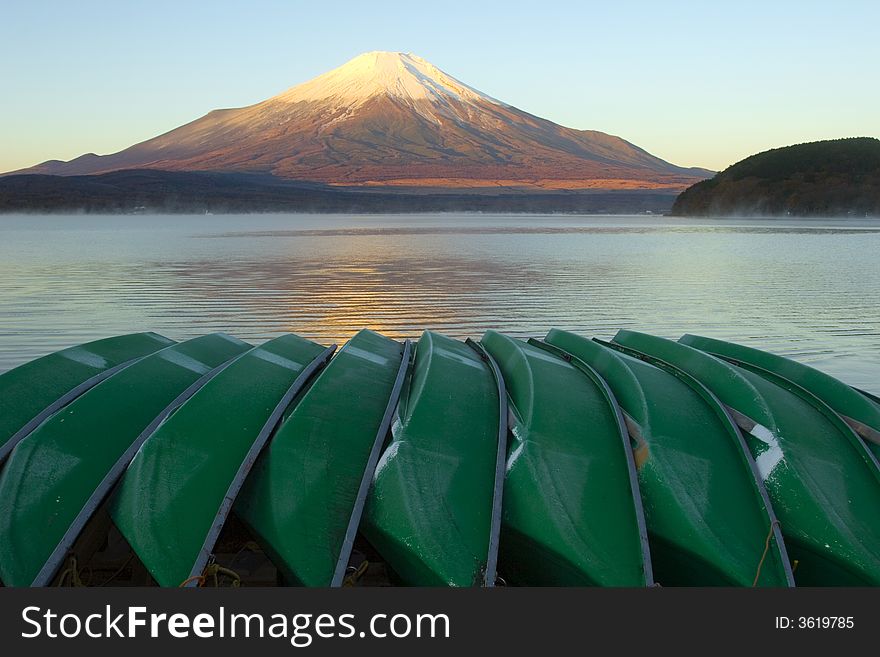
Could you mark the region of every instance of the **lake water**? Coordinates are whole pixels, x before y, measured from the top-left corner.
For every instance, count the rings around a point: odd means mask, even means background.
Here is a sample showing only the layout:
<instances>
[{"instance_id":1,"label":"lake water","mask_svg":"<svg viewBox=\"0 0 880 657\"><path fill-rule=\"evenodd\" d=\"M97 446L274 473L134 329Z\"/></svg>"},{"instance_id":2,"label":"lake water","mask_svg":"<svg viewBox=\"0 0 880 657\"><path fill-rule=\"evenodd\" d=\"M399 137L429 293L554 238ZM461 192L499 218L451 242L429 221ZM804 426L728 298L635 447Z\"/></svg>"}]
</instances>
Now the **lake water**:
<instances>
[{"instance_id":1,"label":"lake water","mask_svg":"<svg viewBox=\"0 0 880 657\"><path fill-rule=\"evenodd\" d=\"M253 215L245 216L0 216L0 371L59 348L109 335L150 329L179 340L213 331L224 331L255 342L291 331L326 344L344 341L360 328L372 328L395 338L416 337L426 327L457 337L477 337L489 327L517 336L542 336L551 326L609 339L618 328L632 328L675 338L688 331L764 348L810 363L855 385L880 394L880 222L865 220L684 220L656 217L429 215L403 216Z\"/></svg>"}]
</instances>

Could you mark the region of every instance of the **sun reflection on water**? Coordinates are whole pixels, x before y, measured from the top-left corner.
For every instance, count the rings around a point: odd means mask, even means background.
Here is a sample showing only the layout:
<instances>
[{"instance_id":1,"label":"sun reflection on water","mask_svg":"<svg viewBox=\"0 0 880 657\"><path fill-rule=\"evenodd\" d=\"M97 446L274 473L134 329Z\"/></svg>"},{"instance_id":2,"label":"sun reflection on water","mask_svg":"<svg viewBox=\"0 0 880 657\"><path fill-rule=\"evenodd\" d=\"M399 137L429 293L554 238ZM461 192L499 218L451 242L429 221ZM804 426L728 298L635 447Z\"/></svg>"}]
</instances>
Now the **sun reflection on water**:
<instances>
[{"instance_id":1,"label":"sun reflection on water","mask_svg":"<svg viewBox=\"0 0 880 657\"><path fill-rule=\"evenodd\" d=\"M674 338L685 332L701 333L767 348L810 362L876 392L880 375L880 291L880 225L839 223L677 222L668 219L563 217L272 217L139 217L136 224L129 218L5 218L0 227L0 370L60 347L110 334L151 329L179 340L219 329L256 342L290 331L323 343L341 343L363 327L397 338L416 337L427 327L457 338L476 337L490 327L519 337L541 335L554 326L608 339L619 328L635 328Z\"/></svg>"}]
</instances>

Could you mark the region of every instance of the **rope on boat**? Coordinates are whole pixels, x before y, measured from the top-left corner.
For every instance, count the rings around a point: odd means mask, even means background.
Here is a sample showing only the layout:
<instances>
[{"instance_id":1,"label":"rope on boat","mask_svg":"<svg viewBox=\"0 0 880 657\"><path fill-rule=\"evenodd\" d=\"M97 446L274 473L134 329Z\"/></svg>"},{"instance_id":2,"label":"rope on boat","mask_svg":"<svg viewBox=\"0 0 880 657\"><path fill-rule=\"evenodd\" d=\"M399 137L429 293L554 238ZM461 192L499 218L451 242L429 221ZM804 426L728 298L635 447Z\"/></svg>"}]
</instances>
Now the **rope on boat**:
<instances>
[{"instance_id":1,"label":"rope on boat","mask_svg":"<svg viewBox=\"0 0 880 657\"><path fill-rule=\"evenodd\" d=\"M775 527L779 526L779 521L775 518L770 525L770 529L766 538L765 545L762 556L759 562L754 580L752 586L753 587L757 586L763 565L769 551L770 543Z\"/></svg>"},{"instance_id":2,"label":"rope on boat","mask_svg":"<svg viewBox=\"0 0 880 657\"><path fill-rule=\"evenodd\" d=\"M348 587L355 586L360 577L366 572L369 566L369 561L365 559L361 562L357 568L351 567L349 568L350 572L343 582L343 586Z\"/></svg>"},{"instance_id":3,"label":"rope on boat","mask_svg":"<svg viewBox=\"0 0 880 657\"><path fill-rule=\"evenodd\" d=\"M92 577L92 571L90 566L84 566L82 569L78 568L77 556L71 555L68 561L68 567L63 571L59 577L56 587L64 587L67 581L69 586L76 587L85 587L90 584L82 581L81 576L82 571L89 567L90 572L89 581Z\"/></svg>"},{"instance_id":4,"label":"rope on boat","mask_svg":"<svg viewBox=\"0 0 880 657\"><path fill-rule=\"evenodd\" d=\"M216 563L212 563L207 566L202 574L189 577L179 584L179 588L184 588L193 582L198 582L198 587L204 587L207 583L209 578L212 579L214 587L219 587L219 576L224 575L228 577L232 580L231 587L236 588L240 587L241 581L240 575L231 569L223 567Z\"/></svg>"}]
</instances>

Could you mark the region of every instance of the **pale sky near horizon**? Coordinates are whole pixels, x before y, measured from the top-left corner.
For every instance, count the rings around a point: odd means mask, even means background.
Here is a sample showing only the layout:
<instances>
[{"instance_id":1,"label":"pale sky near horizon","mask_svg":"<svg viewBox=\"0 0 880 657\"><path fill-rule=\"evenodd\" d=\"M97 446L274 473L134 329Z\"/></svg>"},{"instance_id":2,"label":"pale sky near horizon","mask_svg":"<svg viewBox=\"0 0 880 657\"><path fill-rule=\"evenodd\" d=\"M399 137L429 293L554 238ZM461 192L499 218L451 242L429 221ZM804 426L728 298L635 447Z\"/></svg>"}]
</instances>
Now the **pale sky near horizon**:
<instances>
[{"instance_id":1,"label":"pale sky near horizon","mask_svg":"<svg viewBox=\"0 0 880 657\"><path fill-rule=\"evenodd\" d=\"M69 159L87 152L111 153L176 127L215 109L256 103L335 67L362 52L376 50L411 51L486 94L563 125L616 134L675 164L720 169L752 153L793 143L849 136L880 136L880 0L717 2L649 1L519 3L515 2L308 2L272 0L195 2L156 0L149 2L35 0L4 4L0 10L0 89L0 173L52 159Z\"/></svg>"}]
</instances>

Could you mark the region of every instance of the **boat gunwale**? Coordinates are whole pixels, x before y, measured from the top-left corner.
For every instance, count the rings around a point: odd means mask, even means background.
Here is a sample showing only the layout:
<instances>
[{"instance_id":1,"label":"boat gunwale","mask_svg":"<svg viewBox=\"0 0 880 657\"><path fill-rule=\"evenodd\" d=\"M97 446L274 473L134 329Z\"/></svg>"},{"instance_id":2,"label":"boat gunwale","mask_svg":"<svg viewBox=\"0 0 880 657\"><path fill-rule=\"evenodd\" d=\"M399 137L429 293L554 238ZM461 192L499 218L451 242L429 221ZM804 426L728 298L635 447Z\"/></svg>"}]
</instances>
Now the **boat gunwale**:
<instances>
[{"instance_id":1,"label":"boat gunwale","mask_svg":"<svg viewBox=\"0 0 880 657\"><path fill-rule=\"evenodd\" d=\"M756 365L709 351L704 351L708 354L759 376L798 397L813 407L829 421L840 432L846 435L848 442L869 466L876 479L880 484L880 463L865 442L846 421L841 414L836 411L825 401L799 384L781 375Z\"/></svg>"},{"instance_id":2,"label":"boat gunwale","mask_svg":"<svg viewBox=\"0 0 880 657\"><path fill-rule=\"evenodd\" d=\"M412 365L407 375L396 414L399 421L399 432L394 431L383 453L387 454L393 445L411 441L420 448L406 457L420 469L425 462L425 454L436 453L441 455L441 461L433 460L431 464L442 463L444 443L431 431L425 431L422 426L426 417L432 420L439 414L442 420L446 414L445 407L459 407L458 398L467 398L458 378L447 385L448 376L443 370L451 364L457 370L462 364L462 359L468 360L464 365L479 369L478 375L469 367L460 376L477 376L479 380L474 379L474 385L484 386L484 379L492 377L491 367L464 341L450 337L436 330L425 329L415 342ZM458 527L457 523L449 523L449 517L444 518L444 526L454 527L459 546L467 551L468 563L474 558L474 567L467 566L467 573L459 573L462 577L448 577L450 559L442 564L436 554L420 553L421 535L413 520L418 515L402 511L399 516L410 533L403 539L372 514L365 524L364 536L381 555L391 572L404 583L425 575L431 583L410 585L438 587L442 586L483 587L486 579L490 532L470 531L472 542ZM398 496L402 487L394 482L386 484L389 476L380 471L374 478L368 499L375 494L377 484L388 487L394 492L386 497L379 497L376 505L390 499L390 508L396 507L395 512L402 510ZM451 394L434 402L429 397L433 384L449 390ZM459 423L463 431L473 434L475 422L467 417ZM432 496L420 494L420 500L430 500L430 504L436 504L439 499L436 494ZM482 543L486 537L486 551L472 545L478 541ZM497 394L497 382L486 382L490 389ZM400 575L398 564L403 564L408 573ZM470 449L471 445L463 443L453 443L458 447ZM400 467L401 458L393 459L395 469ZM385 547L397 553L390 556L385 551ZM495 478L492 488L494 504ZM441 352L450 350L457 352L452 354ZM436 482L436 476L432 473L431 480ZM426 396L431 403L423 403ZM413 557L410 563L406 563L409 556ZM455 505L448 507L454 513ZM491 532L491 514L488 523ZM426 446L420 443L428 441Z\"/></svg>"},{"instance_id":3,"label":"boat gunwale","mask_svg":"<svg viewBox=\"0 0 880 657\"><path fill-rule=\"evenodd\" d=\"M638 474L630 441L630 436L623 412L609 385L594 368L578 357L554 345L535 338L529 338L527 343L560 358L588 377L600 390L614 413L618 435L623 446L641 546L643 573L646 587L652 587L657 585L654 579L643 500L638 482Z\"/></svg>"},{"instance_id":4,"label":"boat gunwale","mask_svg":"<svg viewBox=\"0 0 880 657\"><path fill-rule=\"evenodd\" d=\"M759 373L766 371L802 388L829 406L865 441L880 446L880 410L877 401L863 391L848 385L835 377L806 363L762 349L716 338L686 333L678 341L744 368L752 367ZM867 415L873 416L869 422Z\"/></svg>"},{"instance_id":5,"label":"boat gunwale","mask_svg":"<svg viewBox=\"0 0 880 657\"><path fill-rule=\"evenodd\" d=\"M737 451L751 473L753 482L761 500L773 534L788 587L792 588L796 586L790 560L779 521L755 461L740 429L723 403L709 388L698 379L682 369L663 359L612 341L606 341L593 337L593 341L657 367L673 375L699 394L710 406L728 430L728 434L733 437L740 449Z\"/></svg>"},{"instance_id":6,"label":"boat gunwale","mask_svg":"<svg viewBox=\"0 0 880 657\"><path fill-rule=\"evenodd\" d=\"M186 587L198 587L199 580L210 561L215 544L232 509L236 498L260 453L276 430L282 419L284 412L295 398L318 371L325 366L336 350L337 344L332 344L311 360L290 385L269 416L249 448L228 487L187 577L179 586ZM247 350L242 356L249 354Z\"/></svg>"},{"instance_id":7,"label":"boat gunwale","mask_svg":"<svg viewBox=\"0 0 880 657\"><path fill-rule=\"evenodd\" d=\"M358 532L367 497L378 462L381 456L382 447L389 431L397 408L404 383L412 363L412 342L407 338L403 344L401 361L383 416L372 445L361 480L332 578L329 587L339 587L343 585L355 539Z\"/></svg>"},{"instance_id":8,"label":"boat gunwale","mask_svg":"<svg viewBox=\"0 0 880 657\"><path fill-rule=\"evenodd\" d=\"M505 383L500 369L495 360L487 350L478 342L468 337L466 344L475 350L478 354L488 365L495 379L499 400L499 418L498 439L495 474L493 492L493 502L491 515L488 553L483 581L483 586L489 588L494 587L497 579L497 569L503 508L503 492L506 475L506 466L509 426L509 401Z\"/></svg>"},{"instance_id":9,"label":"boat gunwale","mask_svg":"<svg viewBox=\"0 0 880 657\"><path fill-rule=\"evenodd\" d=\"M729 411L734 411L716 399L709 399L715 395L708 390L701 390L691 383L703 384L698 380L690 381L688 372L680 372L685 376L677 376L674 369L667 369L659 363L653 363L630 352L632 348L614 349L615 345L596 338L589 339L571 332L557 331L583 341L585 344L591 342L598 346L606 356L621 364L631 378L630 383L639 387L641 398L647 398L641 382L633 373L633 365L626 362L627 359L655 369L677 381L696 395L697 403L702 403L716 422L720 422L719 428L724 440L729 441L732 433L737 444L728 446L733 447L734 452L748 450L734 420L734 427L729 426ZM778 521L768 495L759 495L755 498L757 515L762 521L765 531L769 531L770 525L778 528ZM751 482L752 493L761 492L763 481L755 478L755 470L751 468L744 471L740 469L738 477L745 477L746 486ZM783 561L788 564L787 551L784 549L778 553ZM743 466L751 457L747 451L748 458L740 461ZM784 540L779 529L780 541ZM629 415L624 411L625 418L629 419ZM793 585L793 581L788 581L789 586ZM636 423L635 428L642 429ZM671 368L675 367L667 363ZM765 525L767 520L771 521Z\"/></svg>"},{"instance_id":10,"label":"boat gunwale","mask_svg":"<svg viewBox=\"0 0 880 657\"><path fill-rule=\"evenodd\" d=\"M213 378L248 352L246 350L242 353L234 356L204 374L189 386L165 407L138 436L116 461L82 507L30 585L32 587L48 586L62 563L66 554L74 545L81 532L94 514L109 497L112 490L143 445L162 423ZM184 342L170 345L156 354L183 344Z\"/></svg>"}]
</instances>

